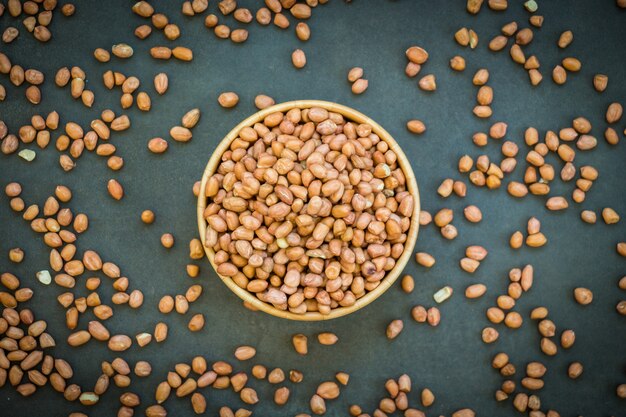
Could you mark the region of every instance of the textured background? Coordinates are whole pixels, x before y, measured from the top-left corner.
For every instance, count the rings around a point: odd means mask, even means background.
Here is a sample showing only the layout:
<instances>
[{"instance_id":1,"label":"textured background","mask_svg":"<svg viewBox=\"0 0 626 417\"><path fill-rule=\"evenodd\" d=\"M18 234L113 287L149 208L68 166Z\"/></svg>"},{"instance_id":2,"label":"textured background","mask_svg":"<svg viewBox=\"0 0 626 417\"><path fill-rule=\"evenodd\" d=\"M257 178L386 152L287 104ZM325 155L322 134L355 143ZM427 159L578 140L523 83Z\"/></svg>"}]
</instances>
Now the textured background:
<instances>
[{"instance_id":1,"label":"textured background","mask_svg":"<svg viewBox=\"0 0 626 417\"><path fill-rule=\"evenodd\" d=\"M582 209L600 210L608 205L625 215L624 146L610 147L602 137L606 105L626 98L626 12L617 8L614 1L538 1L545 23L525 52L539 56L544 83L531 89L525 72L503 52L488 52L486 45L503 24L513 20L527 28L529 15L516 0L504 14L484 8L477 17L466 14L463 0L446 2L357 0L348 5L338 0L313 10L311 41L301 44L290 30L249 24L250 39L241 45L219 40L203 26L203 17L183 17L177 2L154 4L181 27L182 38L171 43L157 30L145 41L136 40L132 30L145 21L130 12L131 1L78 1L76 15L68 19L57 13L51 25L53 40L42 46L5 12L0 26L18 25L23 34L12 44L0 47L16 63L46 72L42 105L30 106L5 75L0 80L7 88L7 100L0 104L0 116L14 132L34 114L58 110L62 123L72 120L85 126L106 107L119 112L119 90L107 91L100 78L107 68L138 76L152 97L152 110L146 114L130 108L131 129L111 136L126 164L120 172L109 171L104 158L85 152L72 172L64 173L58 165L58 151L51 145L30 164L15 156L0 155L0 174L4 182L20 181L27 204L42 204L57 184L67 184L75 193L69 207L90 217L90 228L79 240L79 250L96 249L104 259L118 263L134 288L142 288L146 300L140 312L119 306L107 324L112 333L149 332L160 319L171 325L168 342L129 350L122 355L130 362L149 360L154 370L148 379L133 378L132 390L140 394L144 404L152 403L155 386L175 364L201 354L209 360L227 359L239 370L249 370L253 363L304 371L305 381L298 385L287 383L293 394L288 404L279 410L270 399L273 389L267 382L251 381L261 398L254 415L291 415L308 410L308 401L318 383L343 370L350 373L352 381L337 400L327 402L329 415L346 415L347 406L356 402L370 413L384 394L385 379L409 373L415 388L429 387L438 398L429 415L449 414L457 408L472 407L482 416L513 415L511 403L496 403L492 397L503 378L489 366L495 352L507 351L518 370L518 382L528 361L538 360L549 366L541 396L544 409L555 408L565 416L620 416L626 404L615 396L615 386L626 381L626 322L614 310L623 295L616 285L626 262L615 252L615 242L626 239L624 225L584 224L578 217ZM195 281L185 275L189 240L196 236L195 200L191 192L216 144L237 123L254 111L253 98L261 92L280 101L308 98L331 100L354 107L381 123L400 143L411 160L421 189L423 208L432 212L446 206L454 209L460 237L447 242L432 225L421 230L416 249L434 254L438 263L429 271L410 262L405 272L416 277L416 290L408 296L396 285L377 301L353 315L325 323L290 322L247 310L218 279L206 260L200 261L202 273ZM509 179L522 180L525 127L559 131L580 114L590 119L600 143L595 150L577 154L576 165L593 164L601 173L584 203L561 213L548 212L538 196L516 201L505 192L469 187L467 198L440 199L435 190L444 177L459 177L455 166L460 155L486 153L499 161L499 143L480 149L471 144L471 135L498 120L509 123L508 139L520 145L519 166ZM54 300L62 289L37 283L33 273L48 267L48 249L1 195L0 214L0 269L15 273L37 293L28 306L49 323L48 329L59 342L52 355L70 360L76 372L73 381L90 390L99 374L100 362L117 356L96 340L76 349L67 348L63 308ZM529 263L535 266L535 285L515 307L527 321L519 331L500 327L500 341L486 347L479 334L488 323L484 312L508 286L508 270ZM26 400L6 386L0 392L4 416L62 415L87 408L67 402L49 387ZM540 352L537 326L528 319L530 309L545 304L558 329L573 328L578 338L573 348L549 359ZM203 111L190 144L172 143L166 155L152 155L145 146L152 136L168 137L168 130L193 106ZM87 86L97 97L90 111L51 82L58 67L79 65L88 73ZM423 92L404 73L404 50L415 43L431 52L421 74L436 73L438 88L434 93ZM414 323L409 316L413 304L433 305L432 293L444 285L452 285L457 293L441 307L442 321L438 329ZM489 68L494 95L493 118L479 121L472 114L476 90L471 81L472 74L480 67ZM163 294L182 294L191 283L201 283L205 291L186 316L159 314L155 305ZM537 215L550 242L544 248L513 251L506 245L513 230L524 230L528 217ZM157 62L148 56L149 47L161 44L193 47L194 62ZM92 58L93 49L127 41L136 49L133 59L98 63ZM473 277L457 267L466 245L481 244L491 252ZM568 75L567 85L557 87L550 79L551 69L565 56L576 56L584 63L581 73ZM92 416L114 416L121 390L113 386L88 414ZM237 408L243 405L232 391L205 390L212 416L222 404ZM352 95L345 75L352 66L362 66L371 87L361 96ZM459 47L452 36L461 25L476 29L481 41L476 51ZM256 345L259 355L249 364L236 363L231 352L240 344ZM290 337L299 331L310 336L310 354L302 358L292 351ZM477 281L489 285L487 296L473 302L463 298L464 287ZM594 303L586 308L574 303L572 289L583 285L594 291ZM474 226L462 219L462 207L476 203L483 211L484 221ZM121 202L113 201L105 191L108 178L120 179L127 194ZM163 70L170 76L170 90L160 98L153 91L152 77ZM217 106L218 93L236 90L242 101L229 111ZM385 326L396 317L405 320L405 330L395 341L385 339ZM165 404L171 415L192 415L188 400L172 398ZM195 312L204 312L208 324L202 332L191 334L185 324ZM337 346L323 347L313 341L318 331L333 331L341 338ZM309 64L301 71L293 69L289 55L296 47L305 50ZM405 122L412 117L426 121L427 133L415 137L406 131ZM609 75L609 87L603 95L593 91L591 79L597 71ZM12 247L22 247L27 255L22 265L9 264L5 253ZM458 53L467 59L467 71L457 74L448 67L449 58ZM575 42L565 51L555 46L560 32L573 29ZM580 360L586 369L579 381L566 378L567 365ZM160 234L173 232L177 243L169 252L159 244ZM149 207L158 217L151 227L140 222L138 214ZM552 193L570 196L573 185L555 181ZM99 293L106 300L112 290L105 279ZM561 163L552 155L548 160L560 171ZM412 405L419 406L415 390L409 397ZM239 2L256 11L256 1ZM90 315L81 317L79 327L85 328ZM86 291L79 279L76 292Z\"/></svg>"}]
</instances>

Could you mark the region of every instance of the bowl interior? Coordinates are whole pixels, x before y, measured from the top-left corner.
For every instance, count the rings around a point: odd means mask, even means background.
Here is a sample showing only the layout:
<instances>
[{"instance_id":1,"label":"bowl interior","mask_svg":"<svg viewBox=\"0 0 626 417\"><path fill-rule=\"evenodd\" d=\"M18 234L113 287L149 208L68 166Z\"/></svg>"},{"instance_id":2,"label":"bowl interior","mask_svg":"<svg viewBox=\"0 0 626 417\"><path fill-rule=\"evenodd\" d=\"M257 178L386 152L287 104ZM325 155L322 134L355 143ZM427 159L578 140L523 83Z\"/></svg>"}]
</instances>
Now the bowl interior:
<instances>
[{"instance_id":1,"label":"bowl interior","mask_svg":"<svg viewBox=\"0 0 626 417\"><path fill-rule=\"evenodd\" d=\"M217 267L214 261L214 251L204 246L207 223L204 218L203 214L206 207L207 199L204 192L208 179L216 170L221 161L222 154L227 150L242 128L253 125L258 122L262 122L265 117L274 112L285 112L294 108L304 109L314 107L320 107L332 112L340 113L349 121L368 124L372 127L372 131L388 144L398 157L398 162L406 177L407 189L414 199L414 206L404 251L392 270L388 272L377 287L360 298L352 306L335 308L328 314L322 314L318 312L308 312L304 314L298 314L278 309L271 305L262 301L246 290L240 287L229 277L218 275L225 284L243 300L255 308L275 316L300 321L313 321L333 319L353 312L367 305L376 299L391 286L402 272L412 253L418 236L420 204L419 192L416 180L409 161L400 147L390 134L372 119L353 109L336 103L316 100L300 100L277 104L262 110L248 117L229 132L215 149L206 167L202 178L197 207L198 226L201 240L207 256L215 271Z\"/></svg>"}]
</instances>

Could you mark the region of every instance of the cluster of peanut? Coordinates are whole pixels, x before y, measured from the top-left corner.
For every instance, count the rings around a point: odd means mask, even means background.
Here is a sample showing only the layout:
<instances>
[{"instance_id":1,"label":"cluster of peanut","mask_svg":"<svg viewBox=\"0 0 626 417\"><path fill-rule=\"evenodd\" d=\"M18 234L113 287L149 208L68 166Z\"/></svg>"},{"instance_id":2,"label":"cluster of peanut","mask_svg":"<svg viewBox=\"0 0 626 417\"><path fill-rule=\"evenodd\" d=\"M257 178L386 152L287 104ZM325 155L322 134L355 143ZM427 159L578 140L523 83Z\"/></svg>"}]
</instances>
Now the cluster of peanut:
<instances>
[{"instance_id":1,"label":"cluster of peanut","mask_svg":"<svg viewBox=\"0 0 626 417\"><path fill-rule=\"evenodd\" d=\"M209 202L203 215L208 224L204 245L214 251L218 274L232 278L237 285L278 308L300 314L315 310L327 315L334 308L351 306L361 297L378 286L403 252L415 204L413 196L407 191L405 175L398 162L396 153L365 124L356 125L339 114L320 108L296 109L284 113L276 112L268 115L263 122L243 129L222 157L222 162L208 181L205 192Z\"/></svg>"}]
</instances>

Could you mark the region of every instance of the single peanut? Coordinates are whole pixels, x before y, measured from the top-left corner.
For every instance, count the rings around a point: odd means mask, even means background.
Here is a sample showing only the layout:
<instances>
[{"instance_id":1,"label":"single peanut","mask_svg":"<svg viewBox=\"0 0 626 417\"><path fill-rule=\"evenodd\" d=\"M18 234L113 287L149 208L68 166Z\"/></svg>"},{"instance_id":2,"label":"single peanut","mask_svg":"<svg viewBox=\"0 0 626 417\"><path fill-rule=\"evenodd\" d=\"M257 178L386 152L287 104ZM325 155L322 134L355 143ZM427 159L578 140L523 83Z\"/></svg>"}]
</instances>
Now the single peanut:
<instances>
[{"instance_id":1,"label":"single peanut","mask_svg":"<svg viewBox=\"0 0 626 417\"><path fill-rule=\"evenodd\" d=\"M362 78L357 80L353 83L353 84L351 89L354 95L355 94L359 95L366 91L369 85L368 80Z\"/></svg>"},{"instance_id":2,"label":"single peanut","mask_svg":"<svg viewBox=\"0 0 626 417\"><path fill-rule=\"evenodd\" d=\"M304 52L300 49L296 49L292 54L292 62L295 68L299 69L303 68L306 64L306 56Z\"/></svg>"},{"instance_id":3,"label":"single peanut","mask_svg":"<svg viewBox=\"0 0 626 417\"><path fill-rule=\"evenodd\" d=\"M121 200L124 195L124 191L121 184L116 180L112 179L108 181L107 186L108 191L111 197L115 199L116 200Z\"/></svg>"},{"instance_id":4,"label":"single peanut","mask_svg":"<svg viewBox=\"0 0 626 417\"><path fill-rule=\"evenodd\" d=\"M412 133L418 134L422 134L426 130L426 126L425 125L422 121L414 119L407 122L407 129Z\"/></svg>"},{"instance_id":5,"label":"single peanut","mask_svg":"<svg viewBox=\"0 0 626 417\"><path fill-rule=\"evenodd\" d=\"M419 264L428 268L432 267L435 263L435 258L431 255L427 253L423 252L418 252L416 255L416 260Z\"/></svg>"},{"instance_id":6,"label":"single peanut","mask_svg":"<svg viewBox=\"0 0 626 417\"><path fill-rule=\"evenodd\" d=\"M575 299L578 303L582 305L586 305L590 304L593 300L593 293L589 289L581 287L574 289L574 295Z\"/></svg>"},{"instance_id":7,"label":"single peanut","mask_svg":"<svg viewBox=\"0 0 626 417\"><path fill-rule=\"evenodd\" d=\"M221 94L218 98L218 102L222 107L226 108L230 108L235 107L239 100L239 98L236 93L232 92L226 92Z\"/></svg>"},{"instance_id":8,"label":"single peanut","mask_svg":"<svg viewBox=\"0 0 626 417\"><path fill-rule=\"evenodd\" d=\"M394 339L402 332L403 328L403 321L398 319L389 323L386 330L386 335L389 340Z\"/></svg>"},{"instance_id":9,"label":"single peanut","mask_svg":"<svg viewBox=\"0 0 626 417\"><path fill-rule=\"evenodd\" d=\"M307 338L305 335L301 334L297 334L293 336L292 341L294 347L297 353L298 353L302 355L306 355L308 353Z\"/></svg>"}]
</instances>

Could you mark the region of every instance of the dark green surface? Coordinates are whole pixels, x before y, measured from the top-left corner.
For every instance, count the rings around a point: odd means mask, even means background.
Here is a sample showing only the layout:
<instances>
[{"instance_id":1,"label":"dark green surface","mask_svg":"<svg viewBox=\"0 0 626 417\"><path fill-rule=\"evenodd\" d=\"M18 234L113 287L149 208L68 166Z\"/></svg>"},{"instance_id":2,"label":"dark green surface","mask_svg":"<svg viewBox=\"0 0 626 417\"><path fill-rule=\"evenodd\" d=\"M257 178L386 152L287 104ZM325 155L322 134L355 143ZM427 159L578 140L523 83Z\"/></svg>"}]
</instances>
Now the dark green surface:
<instances>
[{"instance_id":1,"label":"dark green surface","mask_svg":"<svg viewBox=\"0 0 626 417\"><path fill-rule=\"evenodd\" d=\"M154 368L150 378L134 378L131 390L140 394L144 404L152 403L154 388L175 365L201 353L210 361L225 359L238 370L249 371L253 363L304 371L305 382L287 385L292 391L290 402L279 410L271 400L273 389L267 382L251 381L261 398L254 415L291 415L308 411L308 400L319 382L332 379L336 371L347 371L352 378L338 400L328 401L328 415L346 415L347 406L356 402L371 413L385 393L383 382L406 372L414 379L409 403L418 407L418 388L429 387L438 398L428 415L450 414L458 408L471 407L481 416L516 415L509 402L497 404L492 395L503 379L489 364L493 354L507 351L522 378L526 362L537 359L549 367L541 393L542 409L556 408L564 416L623 416L626 403L615 396L615 386L626 381L625 320L615 312L615 304L626 295L616 287L626 262L615 251L615 243L626 238L624 225L583 224L578 217L582 209L600 210L607 205L626 215L624 192L624 144L612 148L603 140L605 106L626 97L625 13L612 1L538 1L545 22L526 51L539 57L545 82L531 89L525 72L511 61L507 52L490 53L485 46L504 23L514 20L526 28L529 14L515 1L507 12L497 13L485 8L477 17L466 14L463 1L446 2L357 0L348 5L336 0L313 11L311 41L301 44L290 30L249 24L250 38L243 46L217 39L203 24L203 17L184 18L174 2L154 5L182 28L182 38L169 43L158 30L145 41L136 40L132 30L145 21L130 12L131 2L80 1L72 19L56 13L51 25L52 41L42 46L5 12L0 26L17 25L22 33L13 44L0 46L13 62L45 71L42 105L35 107L2 75L0 81L7 89L7 100L0 104L0 116L14 132L34 114L57 110L63 123L74 120L85 126L106 107L119 112L119 90L106 91L100 77L107 68L138 76L152 98L152 112L127 111L133 128L111 136L126 164L120 172L109 171L104 158L85 152L72 172L64 174L58 165L58 151L51 145L30 165L16 156L0 156L1 182L20 181L27 204L42 204L58 183L73 189L72 211L88 213L91 228L79 239L79 251L91 248L120 266L132 285L145 293L145 304L139 312L120 306L106 324L113 334L151 331L160 319L171 325L168 342L130 350L122 355L131 363L147 359ZM354 107L380 123L397 139L411 160L421 191L423 208L434 213L442 207L454 208L459 238L446 242L432 225L421 230L416 249L434 254L438 263L428 271L410 262L405 272L416 277L416 291L408 296L396 285L372 305L352 315L325 323L291 322L247 310L217 277L206 260L201 261L202 274L195 281L185 275L189 240L197 235L194 199L191 190L217 143L232 127L255 110L252 99L261 92L280 101L321 98ZM547 212L543 198L512 199L504 189L490 191L469 186L467 198L442 200L435 192L443 177L459 177L455 166L460 155L485 153L500 160L499 142L479 150L471 143L471 135L498 120L509 123L508 139L516 142L524 154L523 131L528 126L558 131L578 115L588 117L600 142L596 150L577 154L576 165L593 164L601 174L582 205L572 203L565 213ZM12 271L37 293L29 304L59 342L52 355L68 359L76 369L73 381L90 390L99 375L100 362L117 356L96 340L78 349L67 348L63 308L54 300L62 289L37 283L33 273L48 267L48 249L17 213L11 212L3 194L0 209L0 270ZM488 324L484 312L508 286L508 270L531 262L535 268L535 285L517 304L526 324L514 332L499 325L500 341L487 347L480 339L481 329ZM0 389L3 416L65 415L79 409L93 416L114 416L121 390L113 386L92 409L69 403L48 387L29 399L23 399L10 387ZM541 353L536 325L527 318L531 308L545 304L559 332L567 327L576 330L576 346L550 359ZM172 143L166 155L153 155L145 148L149 138L168 135L168 130L193 106L203 111L190 144ZM57 68L79 64L87 73L87 87L97 95L92 111L70 98L69 88L59 89L52 83ZM437 92L423 93L404 73L404 50L415 43L431 52L422 74L437 74ZM445 284L455 287L454 297L441 306L442 321L438 329L414 323L409 314L413 304L433 305L432 294ZM477 89L470 83L474 71L482 67L489 68L494 95L492 120L478 120L471 114ZM160 314L155 307L161 295L183 293L193 283L201 283L205 292L185 316ZM507 243L513 230L524 230L528 217L537 215L550 242L543 249L510 250ZM157 62L148 56L150 46L187 45L194 49L193 63ZM127 41L136 49L134 58L101 64L92 59L93 49ZM473 276L461 271L457 263L470 243L484 245L491 253ZM565 56L578 56L584 67L559 88L550 79L551 68ZM221 405L243 406L233 391L204 390L212 416ZM352 66L363 66L370 88L361 96L352 95L345 75ZM452 35L461 25L476 29L481 42L475 51L457 46ZM310 335L310 355L300 358L291 347L290 336L298 331ZM254 344L259 354L248 364L236 363L231 352L240 344ZM461 295L466 285L483 281L490 289L484 298L470 302ZM583 308L574 302L572 289L582 285L594 290L594 304ZM242 100L234 110L221 109L215 100L221 91L236 91ZM484 222L474 226L462 219L462 207L476 203L484 213ZM108 178L119 178L127 194L121 202L112 201L105 190ZM160 98L153 90L152 77L163 70L170 76L170 90ZM384 337L385 326L396 317L405 320L405 331L393 342ZM188 399L171 399L165 404L171 415L192 415ZM187 320L195 313L204 312L208 325L195 335L186 330ZM423 120L429 130L419 137L407 133L404 124L411 117ZM319 331L335 331L341 341L331 348L313 342ZM603 95L593 91L591 78L598 71L609 75L609 87ZM293 69L289 55L296 47L306 51L308 65L300 71ZM564 52L555 46L560 33L568 28L574 31L574 43ZM448 66L449 59L458 53L467 59L467 71L455 74ZM5 253L14 246L25 248L25 263L9 264ZM576 382L565 377L571 361L582 361L586 370ZM151 227L140 223L139 214L146 207L155 211L157 219ZM173 232L177 244L168 252L159 243L160 234ZM554 181L553 194L571 195L572 185ZM525 165L520 154L516 171L509 178L521 181ZM105 301L112 291L106 277L99 293ZM81 317L79 327L85 329L91 315ZM549 159L560 171L561 163L552 155ZM76 293L85 290L80 279ZM622 132L624 120L615 127Z\"/></svg>"}]
</instances>

